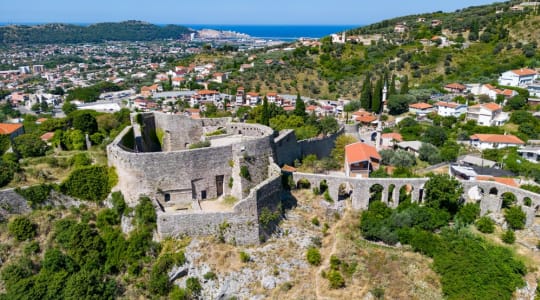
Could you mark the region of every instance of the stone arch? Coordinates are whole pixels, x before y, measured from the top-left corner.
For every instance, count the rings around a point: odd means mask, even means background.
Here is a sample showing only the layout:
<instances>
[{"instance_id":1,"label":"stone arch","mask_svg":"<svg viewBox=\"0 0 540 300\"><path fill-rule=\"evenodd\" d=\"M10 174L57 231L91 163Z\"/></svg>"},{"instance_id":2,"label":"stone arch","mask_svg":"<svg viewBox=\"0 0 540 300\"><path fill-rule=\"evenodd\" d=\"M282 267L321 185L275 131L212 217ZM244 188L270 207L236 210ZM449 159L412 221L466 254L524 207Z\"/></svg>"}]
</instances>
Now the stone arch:
<instances>
[{"instance_id":1,"label":"stone arch","mask_svg":"<svg viewBox=\"0 0 540 300\"><path fill-rule=\"evenodd\" d=\"M353 190L349 183L341 183L338 187L338 200L344 200L350 197L353 191Z\"/></svg>"},{"instance_id":2,"label":"stone arch","mask_svg":"<svg viewBox=\"0 0 540 300\"><path fill-rule=\"evenodd\" d=\"M413 189L414 189L412 185L407 184L402 186L401 186L399 190L398 203L406 202L407 201L412 202L413 198L412 200Z\"/></svg>"},{"instance_id":3,"label":"stone arch","mask_svg":"<svg viewBox=\"0 0 540 300\"><path fill-rule=\"evenodd\" d=\"M513 205L517 203L517 199L516 195L511 192L505 192L501 194L502 204L502 208L508 208Z\"/></svg>"},{"instance_id":4,"label":"stone arch","mask_svg":"<svg viewBox=\"0 0 540 300\"><path fill-rule=\"evenodd\" d=\"M322 194L328 190L328 184L326 180L327 179L323 179L323 180L319 182L319 190L320 194Z\"/></svg>"},{"instance_id":5,"label":"stone arch","mask_svg":"<svg viewBox=\"0 0 540 300\"><path fill-rule=\"evenodd\" d=\"M469 200L476 203L480 203L484 195L484 190L480 187L476 185L468 189L466 195Z\"/></svg>"},{"instance_id":6,"label":"stone arch","mask_svg":"<svg viewBox=\"0 0 540 300\"><path fill-rule=\"evenodd\" d=\"M304 178L302 178L298 180L296 184L297 189L310 189L311 187L311 183L308 179Z\"/></svg>"},{"instance_id":7,"label":"stone arch","mask_svg":"<svg viewBox=\"0 0 540 300\"><path fill-rule=\"evenodd\" d=\"M388 186L387 195L388 203L395 203L393 202L400 200L398 199L394 199L394 195L393 195L396 188L396 186L395 184L391 184Z\"/></svg>"},{"instance_id":8,"label":"stone arch","mask_svg":"<svg viewBox=\"0 0 540 300\"><path fill-rule=\"evenodd\" d=\"M535 216L540 216L540 204L538 204L537 206L536 204L535 211Z\"/></svg>"},{"instance_id":9,"label":"stone arch","mask_svg":"<svg viewBox=\"0 0 540 300\"><path fill-rule=\"evenodd\" d=\"M492 187L491 189L490 187L489 194L492 195L498 195L498 191L496 187Z\"/></svg>"},{"instance_id":10,"label":"stone arch","mask_svg":"<svg viewBox=\"0 0 540 300\"><path fill-rule=\"evenodd\" d=\"M382 196L383 196L384 187L380 184L374 184L370 186L369 191L369 203L371 203L377 201L381 201L383 200Z\"/></svg>"},{"instance_id":11,"label":"stone arch","mask_svg":"<svg viewBox=\"0 0 540 300\"><path fill-rule=\"evenodd\" d=\"M523 200L523 205L528 206L526 207L531 207L532 205L532 199L529 197L524 197Z\"/></svg>"}]
</instances>

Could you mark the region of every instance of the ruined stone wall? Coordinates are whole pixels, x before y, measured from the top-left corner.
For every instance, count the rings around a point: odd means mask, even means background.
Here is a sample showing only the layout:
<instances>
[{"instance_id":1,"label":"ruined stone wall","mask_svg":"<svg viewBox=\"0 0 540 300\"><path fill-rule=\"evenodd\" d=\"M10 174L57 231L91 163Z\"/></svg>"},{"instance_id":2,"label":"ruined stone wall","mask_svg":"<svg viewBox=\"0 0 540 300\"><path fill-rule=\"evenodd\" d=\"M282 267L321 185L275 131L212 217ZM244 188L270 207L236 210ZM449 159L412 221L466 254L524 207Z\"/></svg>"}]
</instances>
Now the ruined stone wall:
<instances>
[{"instance_id":1,"label":"ruined stone wall","mask_svg":"<svg viewBox=\"0 0 540 300\"><path fill-rule=\"evenodd\" d=\"M157 130L163 134L163 149L166 151L172 151L185 150L192 144L201 141L205 134L204 127L215 127L215 129L222 127L224 128L230 122L230 118L198 119L194 119L181 115L174 115L155 112L157 113L152 113L155 120Z\"/></svg>"},{"instance_id":2,"label":"ruined stone wall","mask_svg":"<svg viewBox=\"0 0 540 300\"><path fill-rule=\"evenodd\" d=\"M121 145L125 135L131 132L131 128L126 128L107 148L110 165L115 167L119 176L119 187L124 194L128 203L135 205L139 196L143 194L158 200L162 205L166 198L170 196L171 204L183 204L188 205L191 199L202 199L205 193L208 200L217 197L217 176L223 176L223 193L232 195L240 199L248 195L251 188L266 180L268 175L267 169L270 161L273 157L272 144L272 130L265 126L250 124L224 124L224 119L210 120L203 119L199 125L212 126L230 126L227 130L237 130L248 136L244 141L233 145L167 152L148 152L136 153ZM250 175L250 179L240 177L240 166L247 166ZM156 122L158 127L164 119L159 117ZM233 178L233 189L229 188L230 178ZM185 118L180 118L180 123L184 124ZM173 118L174 123L178 119ZM160 114L161 117L168 115Z\"/></svg>"},{"instance_id":3,"label":"ruined stone wall","mask_svg":"<svg viewBox=\"0 0 540 300\"><path fill-rule=\"evenodd\" d=\"M335 142L337 138L345 131L342 127L338 132L328 136L321 138L315 138L304 140L299 141L300 150L301 158L314 153L317 157L319 159L330 156L331 152L335 146Z\"/></svg>"},{"instance_id":4,"label":"ruined stone wall","mask_svg":"<svg viewBox=\"0 0 540 300\"><path fill-rule=\"evenodd\" d=\"M280 132L279 136L274 139L275 151L277 159L277 164L281 166L286 164L291 166L294 165L294 161L297 159L301 159L301 148L298 144L297 138L293 130L288 129Z\"/></svg>"},{"instance_id":5,"label":"ruined stone wall","mask_svg":"<svg viewBox=\"0 0 540 300\"><path fill-rule=\"evenodd\" d=\"M292 165L296 159L300 160L304 157L311 154L315 154L319 159L330 156L331 152L335 146L335 141L340 135L344 133L344 128L341 128L338 132L328 136L320 138L315 138L297 141L297 138L293 130L285 130L281 132L279 136L274 139L274 150L276 154L276 163L281 166L285 164Z\"/></svg>"},{"instance_id":6,"label":"ruined stone wall","mask_svg":"<svg viewBox=\"0 0 540 300\"><path fill-rule=\"evenodd\" d=\"M177 237L185 235L192 236L212 236L221 237L227 241L242 245L253 244L259 243L262 228L259 227L258 217L261 211L265 206L274 209L280 201L281 191L281 178L279 172L275 171L276 165L273 165L274 171L270 170L270 178L261 183L252 190L248 196L234 206L232 212L210 212L198 211L176 212L158 212L157 227L158 234L160 238L173 237Z\"/></svg>"}]
</instances>

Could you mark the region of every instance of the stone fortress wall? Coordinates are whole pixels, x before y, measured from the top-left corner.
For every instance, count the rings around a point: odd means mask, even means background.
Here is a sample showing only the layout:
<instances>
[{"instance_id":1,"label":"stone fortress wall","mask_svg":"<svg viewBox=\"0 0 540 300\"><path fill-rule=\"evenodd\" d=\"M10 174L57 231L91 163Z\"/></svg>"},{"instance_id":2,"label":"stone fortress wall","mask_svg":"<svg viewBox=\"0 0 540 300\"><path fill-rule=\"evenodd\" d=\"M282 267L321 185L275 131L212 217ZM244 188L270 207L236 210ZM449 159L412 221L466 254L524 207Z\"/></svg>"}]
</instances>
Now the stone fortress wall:
<instances>
[{"instance_id":1,"label":"stone fortress wall","mask_svg":"<svg viewBox=\"0 0 540 300\"><path fill-rule=\"evenodd\" d=\"M119 177L118 187L123 193L127 203L132 206L136 205L140 195L145 195L153 199L158 207L158 234L163 237L186 234L205 235L218 232L219 225L227 223L231 229L229 239L233 239L240 243L258 243L259 236L258 214L263 207L275 208L280 200L281 186L279 167L274 164L273 130L265 126L254 124L232 123L230 118L193 120L183 116L154 113L137 117L143 124L132 122L133 126L125 129L107 148L109 164L115 167ZM229 195L242 200L229 210L215 212L202 210L200 201L217 198L222 195ZM225 129L227 133L221 137L233 139L214 146L190 150L188 146L205 139L205 134L219 129ZM162 144L156 147L156 135L162 135ZM247 170L249 178L240 176L241 169ZM135 139L135 143L125 142ZM154 151L159 147L164 151ZM217 139L212 136L212 143Z\"/></svg>"}]
</instances>

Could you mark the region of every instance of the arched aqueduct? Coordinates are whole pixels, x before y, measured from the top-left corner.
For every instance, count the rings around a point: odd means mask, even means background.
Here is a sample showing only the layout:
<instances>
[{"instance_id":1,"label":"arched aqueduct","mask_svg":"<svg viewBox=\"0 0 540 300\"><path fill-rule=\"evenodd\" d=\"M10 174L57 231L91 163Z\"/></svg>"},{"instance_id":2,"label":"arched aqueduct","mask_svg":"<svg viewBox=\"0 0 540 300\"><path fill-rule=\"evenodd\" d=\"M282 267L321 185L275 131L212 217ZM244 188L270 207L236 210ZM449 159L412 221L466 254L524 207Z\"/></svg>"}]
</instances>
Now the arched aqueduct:
<instances>
[{"instance_id":1,"label":"arched aqueduct","mask_svg":"<svg viewBox=\"0 0 540 300\"><path fill-rule=\"evenodd\" d=\"M369 208L370 198L373 202L374 197L391 207L397 207L404 193L408 195L413 203L423 203L424 187L429 178L356 178L319 174L313 174L294 172L292 178L296 184L308 182L311 188L316 187L326 186L331 199L337 200L344 195L351 197L353 209L360 210ZM502 195L506 193L510 193L515 196L516 203L527 215L526 227L533 224L535 216L540 215L540 195L529 191L492 181L460 181L463 186L463 198L469 202L479 202L482 215L492 212L500 212L503 206Z\"/></svg>"}]
</instances>

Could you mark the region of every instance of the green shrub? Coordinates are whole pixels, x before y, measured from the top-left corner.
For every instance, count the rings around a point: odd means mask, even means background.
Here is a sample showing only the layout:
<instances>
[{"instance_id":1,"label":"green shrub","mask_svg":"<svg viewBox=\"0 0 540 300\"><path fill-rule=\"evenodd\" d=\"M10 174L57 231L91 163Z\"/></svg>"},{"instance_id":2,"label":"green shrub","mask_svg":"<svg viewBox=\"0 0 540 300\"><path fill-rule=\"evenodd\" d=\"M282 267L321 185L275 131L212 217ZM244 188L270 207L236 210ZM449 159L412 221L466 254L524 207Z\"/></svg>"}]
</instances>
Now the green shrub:
<instances>
[{"instance_id":1,"label":"green shrub","mask_svg":"<svg viewBox=\"0 0 540 300\"><path fill-rule=\"evenodd\" d=\"M334 201L334 200L330 195L328 190L325 191L323 196L326 201L330 203L333 203Z\"/></svg>"},{"instance_id":2,"label":"green shrub","mask_svg":"<svg viewBox=\"0 0 540 300\"><path fill-rule=\"evenodd\" d=\"M37 232L37 225L31 222L27 217L23 216L17 216L10 221L8 225L8 230L10 234L15 237L18 241L22 241L30 239L36 236Z\"/></svg>"},{"instance_id":3,"label":"green shrub","mask_svg":"<svg viewBox=\"0 0 540 300\"><path fill-rule=\"evenodd\" d=\"M475 224L478 230L483 233L493 233L495 228L495 223L490 217L486 216L482 217L481 217Z\"/></svg>"},{"instance_id":4,"label":"green shrub","mask_svg":"<svg viewBox=\"0 0 540 300\"><path fill-rule=\"evenodd\" d=\"M514 231L509 229L510 230L506 230L501 236L501 239L504 243L509 244L513 244L515 241L515 235Z\"/></svg>"},{"instance_id":5,"label":"green shrub","mask_svg":"<svg viewBox=\"0 0 540 300\"><path fill-rule=\"evenodd\" d=\"M70 158L69 163L70 166L79 167L87 166L92 164L92 160L90 156L86 152L82 152L74 155Z\"/></svg>"},{"instance_id":6,"label":"green shrub","mask_svg":"<svg viewBox=\"0 0 540 300\"><path fill-rule=\"evenodd\" d=\"M308 263L315 266L319 266L321 262L321 256L320 252L317 248L311 247L307 250L306 256Z\"/></svg>"},{"instance_id":7,"label":"green shrub","mask_svg":"<svg viewBox=\"0 0 540 300\"><path fill-rule=\"evenodd\" d=\"M251 261L251 258L249 254L243 251L242 251L238 254L240 255L240 259L243 263L247 263Z\"/></svg>"},{"instance_id":8,"label":"green shrub","mask_svg":"<svg viewBox=\"0 0 540 300\"><path fill-rule=\"evenodd\" d=\"M24 255L28 257L29 256L40 252L40 246L38 242L37 241L33 241L25 245L23 253L24 253Z\"/></svg>"},{"instance_id":9,"label":"green shrub","mask_svg":"<svg viewBox=\"0 0 540 300\"><path fill-rule=\"evenodd\" d=\"M470 224L474 223L474 222L479 215L480 213L480 209L478 204L468 203L466 204L460 208L456 216L457 219L467 225Z\"/></svg>"},{"instance_id":10,"label":"green shrub","mask_svg":"<svg viewBox=\"0 0 540 300\"><path fill-rule=\"evenodd\" d=\"M189 144L189 149L196 149L209 147L211 146L211 142L208 140L204 140L206 141L202 141L194 143L190 145Z\"/></svg>"},{"instance_id":11,"label":"green shrub","mask_svg":"<svg viewBox=\"0 0 540 300\"><path fill-rule=\"evenodd\" d=\"M49 198L50 192L54 186L46 184L42 184L25 188L27 189L16 188L15 191L26 199L32 208L37 208L42 204Z\"/></svg>"},{"instance_id":12,"label":"green shrub","mask_svg":"<svg viewBox=\"0 0 540 300\"><path fill-rule=\"evenodd\" d=\"M339 271L335 270L332 270L328 272L327 277L329 281L329 285L331 289L337 289L345 287L345 282L343 277Z\"/></svg>"},{"instance_id":13,"label":"green shrub","mask_svg":"<svg viewBox=\"0 0 540 300\"><path fill-rule=\"evenodd\" d=\"M200 293L202 289L201 285L197 277L189 277L186 281L186 288L190 294L194 296L198 296Z\"/></svg>"},{"instance_id":14,"label":"green shrub","mask_svg":"<svg viewBox=\"0 0 540 300\"><path fill-rule=\"evenodd\" d=\"M526 214L522 211L520 207L514 206L507 209L506 210L504 215L506 221L511 229L515 230L519 230L524 228L526 220Z\"/></svg>"},{"instance_id":15,"label":"green shrub","mask_svg":"<svg viewBox=\"0 0 540 300\"><path fill-rule=\"evenodd\" d=\"M320 195L320 191L319 187L313 187L313 188L312 190L314 195Z\"/></svg>"},{"instance_id":16,"label":"green shrub","mask_svg":"<svg viewBox=\"0 0 540 300\"><path fill-rule=\"evenodd\" d=\"M298 189L309 189L311 187L311 183L307 179L303 178L298 181L297 186Z\"/></svg>"},{"instance_id":17,"label":"green shrub","mask_svg":"<svg viewBox=\"0 0 540 300\"><path fill-rule=\"evenodd\" d=\"M245 179L250 181L251 180L250 173L248 167L244 165L240 167L240 176Z\"/></svg>"},{"instance_id":18,"label":"green shrub","mask_svg":"<svg viewBox=\"0 0 540 300\"><path fill-rule=\"evenodd\" d=\"M342 263L340 259L337 256L333 255L330 258L330 268L333 270L339 270L340 267Z\"/></svg>"},{"instance_id":19,"label":"green shrub","mask_svg":"<svg viewBox=\"0 0 540 300\"><path fill-rule=\"evenodd\" d=\"M112 188L111 177L115 176L113 170L105 166L92 165L94 166L88 166L75 169L60 186L61 190L66 194L71 196L85 200L98 201L104 200L110 192L111 188Z\"/></svg>"},{"instance_id":20,"label":"green shrub","mask_svg":"<svg viewBox=\"0 0 540 300\"><path fill-rule=\"evenodd\" d=\"M215 280L217 279L217 275L214 272L210 271L206 273L205 273L203 277L206 280Z\"/></svg>"},{"instance_id":21,"label":"green shrub","mask_svg":"<svg viewBox=\"0 0 540 300\"><path fill-rule=\"evenodd\" d=\"M118 191L111 193L111 202L113 206L113 209L115 209L119 216L123 215L127 208L127 205L125 201L122 193Z\"/></svg>"},{"instance_id":22,"label":"green shrub","mask_svg":"<svg viewBox=\"0 0 540 300\"><path fill-rule=\"evenodd\" d=\"M311 223L316 226L319 226L320 224L320 222L318 218L316 217L314 217L311 219Z\"/></svg>"}]
</instances>

